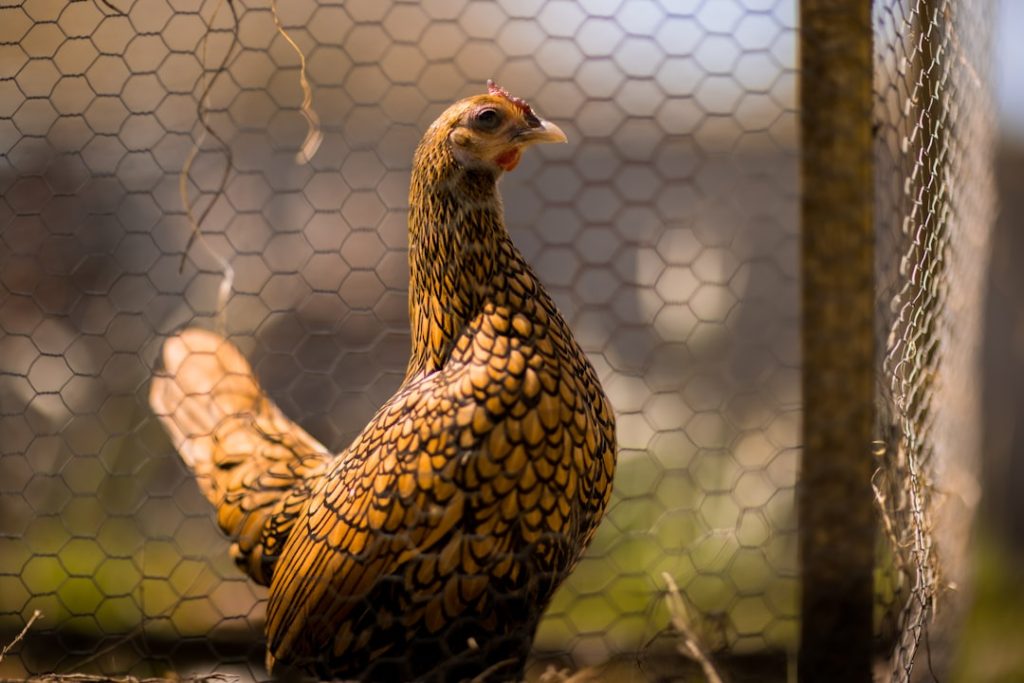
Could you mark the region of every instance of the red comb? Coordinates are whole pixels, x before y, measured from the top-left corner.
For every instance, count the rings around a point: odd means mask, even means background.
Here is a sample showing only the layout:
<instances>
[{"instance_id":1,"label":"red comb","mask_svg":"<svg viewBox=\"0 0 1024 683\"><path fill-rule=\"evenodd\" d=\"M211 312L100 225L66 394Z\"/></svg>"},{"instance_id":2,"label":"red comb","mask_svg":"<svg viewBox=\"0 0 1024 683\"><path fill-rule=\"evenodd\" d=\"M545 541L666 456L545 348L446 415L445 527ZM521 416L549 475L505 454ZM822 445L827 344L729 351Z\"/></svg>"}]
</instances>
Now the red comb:
<instances>
[{"instance_id":1,"label":"red comb","mask_svg":"<svg viewBox=\"0 0 1024 683\"><path fill-rule=\"evenodd\" d=\"M528 103L521 98L513 96L506 90L498 85L492 80L488 78L487 85L489 94L501 96L505 98L510 102L522 113L529 124L533 126L540 126L540 121Z\"/></svg>"}]
</instances>

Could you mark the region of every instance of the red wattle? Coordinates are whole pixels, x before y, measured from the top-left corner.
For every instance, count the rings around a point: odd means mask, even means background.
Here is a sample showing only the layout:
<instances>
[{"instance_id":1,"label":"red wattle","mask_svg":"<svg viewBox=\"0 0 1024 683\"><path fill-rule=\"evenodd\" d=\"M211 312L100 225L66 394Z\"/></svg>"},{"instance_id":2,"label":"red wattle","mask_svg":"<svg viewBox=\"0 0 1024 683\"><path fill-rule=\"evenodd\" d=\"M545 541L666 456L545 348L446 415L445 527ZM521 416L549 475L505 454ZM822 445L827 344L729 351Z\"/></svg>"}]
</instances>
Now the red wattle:
<instances>
[{"instance_id":1,"label":"red wattle","mask_svg":"<svg viewBox=\"0 0 1024 683\"><path fill-rule=\"evenodd\" d=\"M515 169L519 162L521 157L521 149L514 147L505 152L502 153L495 158L495 162L504 170L507 172Z\"/></svg>"}]
</instances>

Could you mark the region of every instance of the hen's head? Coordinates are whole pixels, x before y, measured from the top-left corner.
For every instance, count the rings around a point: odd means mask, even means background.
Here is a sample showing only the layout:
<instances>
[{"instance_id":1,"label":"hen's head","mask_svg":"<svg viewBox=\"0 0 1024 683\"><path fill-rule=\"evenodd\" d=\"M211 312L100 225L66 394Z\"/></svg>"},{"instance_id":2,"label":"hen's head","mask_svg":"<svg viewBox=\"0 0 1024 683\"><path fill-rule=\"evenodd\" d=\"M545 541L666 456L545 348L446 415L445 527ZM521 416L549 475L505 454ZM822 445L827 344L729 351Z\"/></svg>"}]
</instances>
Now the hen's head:
<instances>
[{"instance_id":1,"label":"hen's head","mask_svg":"<svg viewBox=\"0 0 1024 683\"><path fill-rule=\"evenodd\" d=\"M433 125L434 132L446 136L455 160L466 168L496 171L512 171L519 162L523 149L533 144L545 142L567 142L566 136L556 125L537 116L526 102L489 81L487 94L470 97L453 104Z\"/></svg>"}]
</instances>

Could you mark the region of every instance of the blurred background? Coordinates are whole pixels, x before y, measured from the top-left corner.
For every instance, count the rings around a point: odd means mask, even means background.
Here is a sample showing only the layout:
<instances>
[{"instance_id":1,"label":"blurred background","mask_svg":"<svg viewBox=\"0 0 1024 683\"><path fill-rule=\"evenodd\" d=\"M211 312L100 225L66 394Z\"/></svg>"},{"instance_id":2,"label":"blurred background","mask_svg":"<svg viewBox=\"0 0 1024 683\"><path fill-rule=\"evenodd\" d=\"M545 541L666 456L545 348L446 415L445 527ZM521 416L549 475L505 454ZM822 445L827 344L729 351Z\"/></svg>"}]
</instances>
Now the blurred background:
<instances>
[{"instance_id":1,"label":"blurred background","mask_svg":"<svg viewBox=\"0 0 1024 683\"><path fill-rule=\"evenodd\" d=\"M221 330L242 347L280 407L331 448L341 450L401 381L408 350L405 208L411 154L422 130L455 98L479 92L490 77L564 128L573 144L531 152L502 185L512 236L556 299L600 373L617 412L622 449L613 508L586 558L560 592L538 634L534 675L550 664L575 668L613 662L637 681L674 665L661 572L672 574L695 615L695 628L734 680L787 680L796 643L798 583L794 508L800 426L798 285L797 6L795 0L288 1L279 19L304 54L324 140L310 164L295 163L308 128L300 112L299 57L275 27L269 1L236 1L237 27L227 2L149 0L145 3L78 1L0 3L0 519L0 643L9 642L36 608L45 616L0 667L0 676L78 670L143 675L221 671L261 677L264 594L235 570L207 505L151 415L145 394L164 336L190 323ZM971 607L952 669L958 681L1022 680L1024 655L1015 647L1024 628L1024 509L1015 488L1024 484L1024 442L1016 427L1024 376L1024 278L1015 260L1024 253L1024 72L1024 6L1007 0L994 24L999 124L998 177L1002 204L986 298L982 510L970 556L979 581L961 589ZM877 30L894 43L915 2L891 2ZM189 201L203 231L178 272L192 229L178 190L183 168ZM893 595L879 595L880 621L898 605Z\"/></svg>"},{"instance_id":2,"label":"blurred background","mask_svg":"<svg viewBox=\"0 0 1024 683\"><path fill-rule=\"evenodd\" d=\"M1016 681L1024 678L1024 654L1016 644L1024 630L1024 502L1019 494L1024 484L1024 292L1024 270L1019 266L1024 253L1024 45L1019 38L1024 27L1024 3L1006 1L999 3L995 37L995 82L999 116L999 139L996 164L1000 209L993 240L985 314L983 496L972 558L977 572L973 609L961 649L958 681Z\"/></svg>"},{"instance_id":3,"label":"blurred background","mask_svg":"<svg viewBox=\"0 0 1024 683\"><path fill-rule=\"evenodd\" d=\"M674 661L661 572L672 575L692 605L711 649L782 677L794 644L797 585L793 503L800 407L796 309L797 185L794 2L509 1L291 1L280 4L280 21L304 54L324 140L309 165L295 161L308 129L301 114L300 57L276 29L269 1L125 3L120 17L102 2L26 2L0 8L2 183L4 194L0 360L0 488L0 633L14 634L35 608L45 615L0 673L88 670L153 675L216 670L261 677L264 594L235 569L209 509L148 409L147 383L164 336L187 324L222 330L247 353L273 399L333 450L342 450L402 379L409 349L405 213L411 155L423 130L454 99L481 92L490 77L564 128L573 144L532 151L502 183L511 235L558 302L597 368L617 411L621 450L613 508L587 555L555 600L537 636L535 674L550 663L574 668L619 660L637 677L636 658ZM178 188L195 143L186 190L203 230L178 273L191 229Z\"/></svg>"}]
</instances>

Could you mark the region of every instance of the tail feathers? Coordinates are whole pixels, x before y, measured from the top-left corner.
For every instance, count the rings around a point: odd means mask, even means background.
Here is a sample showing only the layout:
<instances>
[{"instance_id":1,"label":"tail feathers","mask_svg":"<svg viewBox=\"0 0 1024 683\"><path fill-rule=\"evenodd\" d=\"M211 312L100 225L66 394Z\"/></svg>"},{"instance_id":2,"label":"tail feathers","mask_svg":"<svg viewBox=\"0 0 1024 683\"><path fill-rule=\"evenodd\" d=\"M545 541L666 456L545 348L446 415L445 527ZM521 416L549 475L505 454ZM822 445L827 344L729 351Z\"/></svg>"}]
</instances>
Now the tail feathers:
<instances>
[{"instance_id":1,"label":"tail feathers","mask_svg":"<svg viewBox=\"0 0 1024 683\"><path fill-rule=\"evenodd\" d=\"M247 360L234 345L213 332L189 328L166 341L163 350L164 372L151 381L150 403L206 498L215 506L220 527L236 542L233 548L237 562L257 581L268 585L274 565L295 520L327 462L333 458L326 448L284 415L263 392Z\"/></svg>"}]
</instances>

